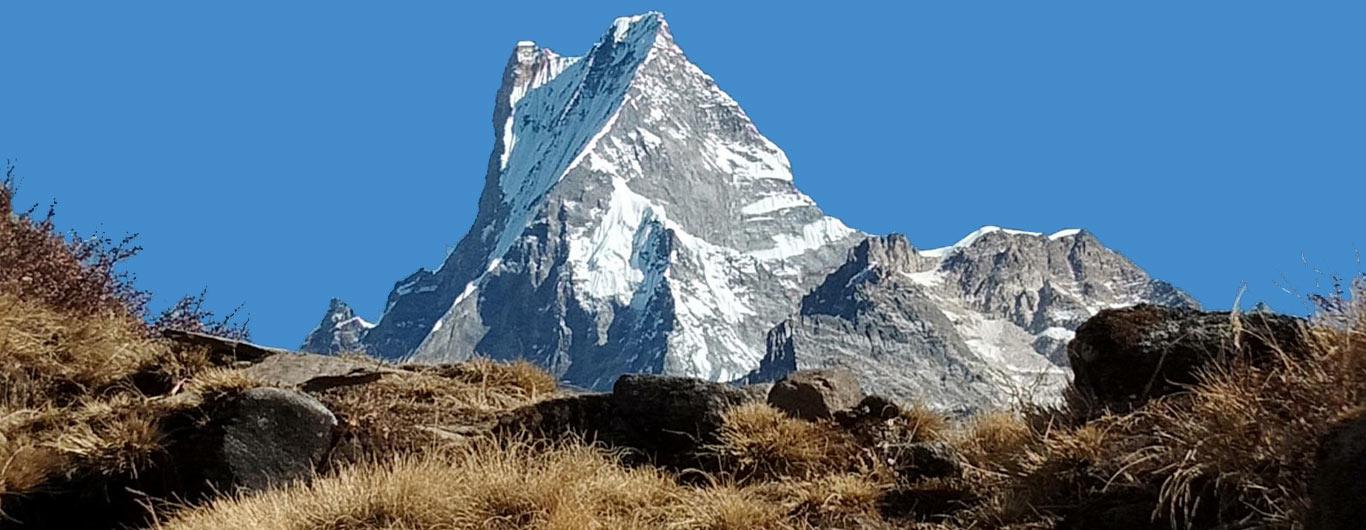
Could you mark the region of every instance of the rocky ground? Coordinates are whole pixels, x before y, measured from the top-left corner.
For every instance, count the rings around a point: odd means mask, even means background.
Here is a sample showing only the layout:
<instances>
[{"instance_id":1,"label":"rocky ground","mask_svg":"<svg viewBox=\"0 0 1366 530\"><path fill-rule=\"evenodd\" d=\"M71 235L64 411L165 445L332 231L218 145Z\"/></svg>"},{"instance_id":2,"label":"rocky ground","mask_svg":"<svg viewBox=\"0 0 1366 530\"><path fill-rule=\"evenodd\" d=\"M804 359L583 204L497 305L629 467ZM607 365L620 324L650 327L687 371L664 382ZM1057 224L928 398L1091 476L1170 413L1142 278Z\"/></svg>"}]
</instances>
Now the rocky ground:
<instances>
[{"instance_id":1,"label":"rocky ground","mask_svg":"<svg viewBox=\"0 0 1366 530\"><path fill-rule=\"evenodd\" d=\"M857 377L841 371L797 371L772 384L737 386L676 377L624 375L607 392L585 393L557 387L555 379L532 365L475 361L450 365L396 366L361 357L311 355L253 345L187 303L161 318L145 315L142 295L113 271L126 252L115 242L64 238L46 221L10 211L8 190L0 186L0 529L56 528L241 529L658 528L681 529L909 528L1128 529L1356 528L1366 513L1366 285L1358 283L1355 300L1305 320L1265 313L1213 313L1145 305L1104 311L1080 326L1066 353L1075 375L1063 404L1048 408L1025 406L951 419L915 401L867 394Z\"/></svg>"},{"instance_id":2,"label":"rocky ground","mask_svg":"<svg viewBox=\"0 0 1366 530\"><path fill-rule=\"evenodd\" d=\"M695 528L1350 528L1361 512L1366 420L1359 407L1364 382L1361 329L1266 314L1231 315L1143 306L1104 312L1082 327L1070 350L1077 377L1065 408L1004 412L955 421L922 407L865 394L852 373L802 370L773 385L739 387L683 378L628 374L608 393L577 393L556 389L554 380L533 366L476 362L443 366L390 366L373 360L294 353L196 333L172 332L146 343L161 349L159 359L198 365L195 371L105 402L55 400L46 411L5 411L2 528ZM6 348L25 330L12 317L23 306L5 305ZM146 377L136 369L101 393Z\"/></svg>"}]
</instances>

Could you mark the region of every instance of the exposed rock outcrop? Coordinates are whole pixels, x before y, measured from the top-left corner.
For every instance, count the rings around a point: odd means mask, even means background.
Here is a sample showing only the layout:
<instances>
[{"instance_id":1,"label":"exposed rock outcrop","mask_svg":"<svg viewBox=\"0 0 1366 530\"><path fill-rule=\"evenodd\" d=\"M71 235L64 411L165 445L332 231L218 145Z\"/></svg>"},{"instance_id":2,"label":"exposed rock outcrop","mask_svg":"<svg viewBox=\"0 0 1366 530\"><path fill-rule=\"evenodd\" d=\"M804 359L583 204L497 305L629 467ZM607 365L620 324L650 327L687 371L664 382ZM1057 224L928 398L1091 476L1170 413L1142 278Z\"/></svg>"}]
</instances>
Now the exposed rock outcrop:
<instances>
[{"instance_id":1,"label":"exposed rock outcrop","mask_svg":"<svg viewBox=\"0 0 1366 530\"><path fill-rule=\"evenodd\" d=\"M396 373L396 370L384 367L377 362L312 354L281 353L269 356L243 370L244 374L264 385L297 388L310 392L319 391L334 387L369 383L377 380L387 373Z\"/></svg>"},{"instance_id":2,"label":"exposed rock outcrop","mask_svg":"<svg viewBox=\"0 0 1366 530\"><path fill-rule=\"evenodd\" d=\"M315 329L308 334L299 351L319 354L362 353L366 350L361 339L374 326L359 316L342 300L333 298L321 321Z\"/></svg>"},{"instance_id":3,"label":"exposed rock outcrop","mask_svg":"<svg viewBox=\"0 0 1366 530\"><path fill-rule=\"evenodd\" d=\"M253 363L261 361L267 357L281 353L288 353L285 349L261 346L245 341L226 338L203 333L179 330L166 330L162 332L164 338L185 347L200 348L207 350L213 362L220 365L230 365L238 363Z\"/></svg>"},{"instance_id":4,"label":"exposed rock outcrop","mask_svg":"<svg viewBox=\"0 0 1366 530\"><path fill-rule=\"evenodd\" d=\"M317 468L332 446L337 420L333 413L315 399L301 392L286 389L262 387L250 389L211 406L209 420L194 431L180 431L186 437L173 446L172 452L183 452L180 466L193 464L208 482L221 491L231 491L237 489L260 490L309 477Z\"/></svg>"},{"instance_id":5,"label":"exposed rock outcrop","mask_svg":"<svg viewBox=\"0 0 1366 530\"><path fill-rule=\"evenodd\" d=\"M768 404L794 417L810 420L831 419L836 411L853 408L865 397L857 377L848 370L840 368L827 369L798 371L788 375L773 385L768 394L767 399Z\"/></svg>"},{"instance_id":6,"label":"exposed rock outcrop","mask_svg":"<svg viewBox=\"0 0 1366 530\"><path fill-rule=\"evenodd\" d=\"M947 249L918 250L902 235L868 238L850 252L847 261L803 299L797 314L779 324L768 334L767 355L745 381L776 380L795 370L842 367L857 373L867 391L956 413L1022 403L1057 401L1069 376L1063 349L1078 325L1101 308L1148 302L1191 308L1196 302L1171 286L1148 277L1143 271L1084 231L1063 231L1051 236L986 227Z\"/></svg>"},{"instance_id":7,"label":"exposed rock outcrop","mask_svg":"<svg viewBox=\"0 0 1366 530\"><path fill-rule=\"evenodd\" d=\"M502 420L500 429L505 432L527 432L550 437L573 433L615 446L630 449L661 465L690 465L701 448L716 441L727 409L752 400L746 392L733 386L690 378L628 374L621 377L610 394L584 394L540 402L514 410Z\"/></svg>"},{"instance_id":8,"label":"exposed rock outcrop","mask_svg":"<svg viewBox=\"0 0 1366 530\"><path fill-rule=\"evenodd\" d=\"M1250 362L1261 362L1281 354L1296 355L1308 351L1309 346L1302 319L1262 312L1237 315L1227 312L1206 312L1146 305L1102 311L1078 328L1076 337L1069 346L1069 356L1074 374L1074 386L1079 393L1099 406L1124 411L1149 399L1177 392L1197 381L1199 371L1212 360L1227 356L1238 356Z\"/></svg>"}]
</instances>

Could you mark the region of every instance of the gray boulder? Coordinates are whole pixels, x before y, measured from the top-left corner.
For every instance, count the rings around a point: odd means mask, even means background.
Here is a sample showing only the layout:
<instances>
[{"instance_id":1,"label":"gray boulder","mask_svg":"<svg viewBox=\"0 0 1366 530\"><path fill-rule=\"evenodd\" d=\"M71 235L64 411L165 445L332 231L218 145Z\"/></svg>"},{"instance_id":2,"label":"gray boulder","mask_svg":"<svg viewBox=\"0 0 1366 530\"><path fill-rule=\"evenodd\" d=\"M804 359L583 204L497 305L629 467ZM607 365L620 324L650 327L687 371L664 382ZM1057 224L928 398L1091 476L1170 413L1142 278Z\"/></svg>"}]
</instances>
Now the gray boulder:
<instances>
[{"instance_id":1,"label":"gray boulder","mask_svg":"<svg viewBox=\"0 0 1366 530\"><path fill-rule=\"evenodd\" d=\"M728 385L681 377L633 374L620 377L611 394L583 394L539 402L516 409L500 420L499 429L504 434L528 434L545 438L553 438L572 433L620 448L631 449L634 455L663 466L695 466L701 448L717 441L727 409L753 400L744 390Z\"/></svg>"},{"instance_id":2,"label":"gray boulder","mask_svg":"<svg viewBox=\"0 0 1366 530\"><path fill-rule=\"evenodd\" d=\"M1101 408L1128 410L1149 399L1178 392L1197 382L1200 371L1213 360L1234 357L1255 363L1273 359L1282 352L1298 356L1309 348L1302 319L1260 312L1240 315L1238 320L1241 331L1236 330L1233 315L1227 312L1205 312L1143 304L1125 308L1104 310L1080 326L1067 351L1074 374L1074 386L1081 395Z\"/></svg>"},{"instance_id":3,"label":"gray boulder","mask_svg":"<svg viewBox=\"0 0 1366 530\"><path fill-rule=\"evenodd\" d=\"M769 405L794 417L810 420L832 419L835 412L856 407L865 396L857 377L847 369L838 368L802 370L791 373L773 385L767 397Z\"/></svg>"},{"instance_id":4,"label":"gray boulder","mask_svg":"<svg viewBox=\"0 0 1366 530\"><path fill-rule=\"evenodd\" d=\"M209 424L180 447L185 454L183 463L196 465L205 480L219 490L259 490L309 477L326 456L332 445L338 420L329 410L312 397L298 391L276 388L254 388L209 406Z\"/></svg>"},{"instance_id":5,"label":"gray boulder","mask_svg":"<svg viewBox=\"0 0 1366 530\"><path fill-rule=\"evenodd\" d=\"M611 395L603 393L586 393L541 401L520 407L503 416L499 421L498 430L508 433L524 433L539 437L552 439L568 434L581 436L591 441L612 442L614 412L611 408Z\"/></svg>"},{"instance_id":6,"label":"gray boulder","mask_svg":"<svg viewBox=\"0 0 1366 530\"><path fill-rule=\"evenodd\" d=\"M630 446L639 448L667 460L696 451L703 445L715 442L723 424L725 411L748 400L745 392L733 386L690 378L639 374L628 374L620 377L615 384L611 398L612 410L616 420L623 424L625 440Z\"/></svg>"}]
</instances>

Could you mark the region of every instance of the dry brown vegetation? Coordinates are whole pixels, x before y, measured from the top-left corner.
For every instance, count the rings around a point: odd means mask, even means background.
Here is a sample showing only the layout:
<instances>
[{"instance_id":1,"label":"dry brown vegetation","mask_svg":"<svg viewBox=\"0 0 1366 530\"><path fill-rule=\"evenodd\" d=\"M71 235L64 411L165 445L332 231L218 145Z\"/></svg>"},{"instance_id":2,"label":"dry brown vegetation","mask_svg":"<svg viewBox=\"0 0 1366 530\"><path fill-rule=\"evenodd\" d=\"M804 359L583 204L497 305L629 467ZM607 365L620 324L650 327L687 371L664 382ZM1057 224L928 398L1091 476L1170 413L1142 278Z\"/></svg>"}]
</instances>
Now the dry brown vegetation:
<instances>
[{"instance_id":1,"label":"dry brown vegetation","mask_svg":"<svg viewBox=\"0 0 1366 530\"><path fill-rule=\"evenodd\" d=\"M532 444L478 445L456 455L365 466L277 493L229 500L191 511L165 528L210 528L213 524L258 525L264 528L330 527L321 521L349 521L332 527L381 528L480 528L485 527L574 528L1024 528L1085 527L1109 517L1173 528L1301 528L1307 505L1306 484L1318 438L1334 419L1358 411L1366 388L1366 321L1358 308L1316 320L1317 349L1309 352L1287 352L1278 362L1259 366L1232 359L1214 366L1190 392L1161 398L1131 413L1091 416L1057 410L989 414L951 425L935 413L914 407L897 419L918 440L943 440L957 448L967 465L963 478L920 479L896 476L858 453L862 449L833 424L795 420L761 404L745 405L728 413L719 446L711 448L728 470L705 481L685 480L659 468L625 468L606 450L570 444L547 449ZM927 515L912 508L898 516L889 515L888 502L921 502L936 498L951 499ZM390 518L379 521L335 512L363 508ZM329 501L362 494L384 500ZM343 495L360 480L368 485ZM493 491L502 502L488 500Z\"/></svg>"},{"instance_id":2,"label":"dry brown vegetation","mask_svg":"<svg viewBox=\"0 0 1366 530\"><path fill-rule=\"evenodd\" d=\"M146 298L113 268L137 250L126 241L116 244L103 239L66 238L55 232L50 213L43 219L12 211L11 167L5 184L0 184L0 513L14 496L28 493L54 479L85 473L110 474L134 472L156 448L160 439L152 420L172 406L148 397L207 365L205 357L192 351L178 351L156 341L142 317Z\"/></svg>"},{"instance_id":3,"label":"dry brown vegetation","mask_svg":"<svg viewBox=\"0 0 1366 530\"><path fill-rule=\"evenodd\" d=\"M335 388L322 392L320 398L346 426L347 443L355 453L367 454L417 453L426 450L435 443L463 436L467 430L490 426L501 412L554 395L556 387L554 378L534 365L524 362L505 364L484 360L478 360L458 365L405 367L403 377L386 377L366 385Z\"/></svg>"},{"instance_id":4,"label":"dry brown vegetation","mask_svg":"<svg viewBox=\"0 0 1366 530\"><path fill-rule=\"evenodd\" d=\"M626 467L608 450L579 443L494 442L483 439L457 449L404 457L347 468L332 476L265 494L224 499L206 507L190 509L162 527L168 530L235 528L501 528L576 529L582 528L775 529L827 527L831 524L875 524L880 487L857 475L825 475L810 481L761 483L749 485L721 482L704 486L683 485L673 475L652 467Z\"/></svg>"},{"instance_id":5,"label":"dry brown vegetation","mask_svg":"<svg viewBox=\"0 0 1366 530\"><path fill-rule=\"evenodd\" d=\"M720 435L720 443L711 449L721 461L720 467L727 470L739 480L756 481L783 479L809 479L849 469L858 449L850 436L830 424L796 420L763 403L751 403L734 408L727 413Z\"/></svg>"},{"instance_id":6,"label":"dry brown vegetation","mask_svg":"<svg viewBox=\"0 0 1366 530\"><path fill-rule=\"evenodd\" d=\"M1355 301L1314 319L1314 349L1284 352L1276 362L1253 364L1232 356L1213 365L1188 392L1157 399L1131 412L1105 415L1077 402L1059 409L989 414L957 423L914 405L884 421L899 443L940 442L956 448L966 466L962 477L933 478L899 475L873 447L834 423L797 420L759 403L730 410L718 443L706 449L720 471L673 470L626 464L610 449L581 442L492 439L476 435L508 409L556 395L555 380L532 365L476 362L453 366L402 369L403 376L323 391L318 397L343 421L348 454L312 481L251 495L226 495L204 504L160 508L156 526L168 530L235 528L289 529L606 528L723 529L880 528L1085 528L1106 516L1148 520L1169 528L1303 528L1311 460L1321 435L1335 419L1360 412L1366 392L1366 302L1358 292ZM215 366L203 352L181 349L156 338L143 309L146 298L114 270L133 249L125 242L73 239L56 234L51 221L13 212L10 188L0 185L0 517L11 503L73 476L128 476L145 467L162 446L158 420L218 395L232 394L257 384L232 367ZM202 307L190 303L176 318L202 322Z\"/></svg>"}]
</instances>

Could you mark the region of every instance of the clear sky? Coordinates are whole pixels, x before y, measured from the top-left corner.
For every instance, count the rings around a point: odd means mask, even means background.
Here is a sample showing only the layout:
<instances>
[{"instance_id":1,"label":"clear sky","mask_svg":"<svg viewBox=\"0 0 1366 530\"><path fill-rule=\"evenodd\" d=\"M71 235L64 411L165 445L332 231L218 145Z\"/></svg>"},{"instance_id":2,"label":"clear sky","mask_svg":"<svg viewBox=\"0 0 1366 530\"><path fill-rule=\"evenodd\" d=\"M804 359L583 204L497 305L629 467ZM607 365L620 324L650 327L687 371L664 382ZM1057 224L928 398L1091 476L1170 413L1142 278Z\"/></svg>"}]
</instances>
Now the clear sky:
<instances>
[{"instance_id":1,"label":"clear sky","mask_svg":"<svg viewBox=\"0 0 1366 530\"><path fill-rule=\"evenodd\" d=\"M790 157L799 187L852 227L875 233L903 232L920 248L947 245L985 223L1044 232L1075 226L1087 228L1155 275L1188 290L1209 307L1228 308L1245 283L1244 306L1263 299L1279 310L1304 312L1302 303L1281 288L1313 292L1319 273L1358 274L1366 180L1366 6L1359 2L750 2L113 2L7 1L0 5L0 156L18 162L23 204L57 200L63 228L139 234L146 251L129 265L160 305L205 287L216 310L244 304L259 342L295 347L316 323L331 296L341 297L375 320L393 283L421 266L434 267L471 224L492 141L491 109L502 68L517 40L530 39L568 55L584 53L617 16L662 10L681 48L731 94Z\"/></svg>"}]
</instances>

